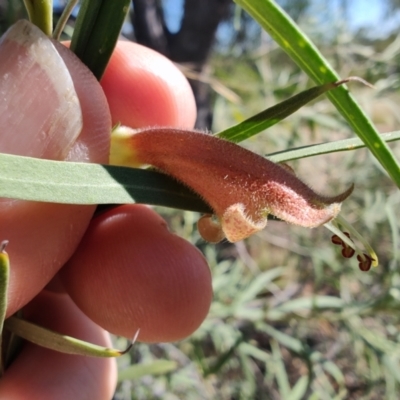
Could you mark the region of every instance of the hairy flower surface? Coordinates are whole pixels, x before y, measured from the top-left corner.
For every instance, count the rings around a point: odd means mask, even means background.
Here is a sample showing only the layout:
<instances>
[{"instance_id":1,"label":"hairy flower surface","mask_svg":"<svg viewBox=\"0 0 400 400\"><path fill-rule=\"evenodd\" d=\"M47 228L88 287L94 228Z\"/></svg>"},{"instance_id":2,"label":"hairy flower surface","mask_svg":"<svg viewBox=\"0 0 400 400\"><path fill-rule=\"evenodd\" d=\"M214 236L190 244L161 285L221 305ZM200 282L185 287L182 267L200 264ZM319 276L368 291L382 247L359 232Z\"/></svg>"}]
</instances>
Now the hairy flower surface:
<instances>
[{"instance_id":1,"label":"hairy flower surface","mask_svg":"<svg viewBox=\"0 0 400 400\"><path fill-rule=\"evenodd\" d=\"M319 226L331 220L339 213L341 202L349 196L353 187L336 196L330 197L317 194L285 167L276 164L235 144L202 132L162 128L147 129L142 131L134 131L127 128L120 128L113 133L110 164L134 166L143 165L151 165L174 177L195 191L210 205L218 219L225 237L232 242L239 241L264 228L267 223L267 216L271 214L290 223L310 228ZM209 216L205 216L199 223L200 232L207 240L218 241L223 237L218 230L218 223Z\"/></svg>"}]
</instances>

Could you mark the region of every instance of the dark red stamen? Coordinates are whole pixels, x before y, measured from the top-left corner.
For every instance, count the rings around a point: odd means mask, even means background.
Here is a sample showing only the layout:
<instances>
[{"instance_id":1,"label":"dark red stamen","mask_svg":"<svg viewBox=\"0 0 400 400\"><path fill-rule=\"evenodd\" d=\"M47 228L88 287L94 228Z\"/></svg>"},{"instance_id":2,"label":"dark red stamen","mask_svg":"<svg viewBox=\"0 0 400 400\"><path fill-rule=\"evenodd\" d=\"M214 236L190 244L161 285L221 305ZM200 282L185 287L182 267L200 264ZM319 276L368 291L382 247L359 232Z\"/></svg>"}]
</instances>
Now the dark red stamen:
<instances>
[{"instance_id":1,"label":"dark red stamen","mask_svg":"<svg viewBox=\"0 0 400 400\"><path fill-rule=\"evenodd\" d=\"M370 270L372 263L373 259L369 256L365 254L364 255L364 259L359 255L358 254L357 259L359 262L359 267L361 271L365 272Z\"/></svg>"},{"instance_id":2,"label":"dark red stamen","mask_svg":"<svg viewBox=\"0 0 400 400\"><path fill-rule=\"evenodd\" d=\"M350 258L354 256L355 252L355 250L346 244L339 236L335 235L333 235L331 239L332 243L336 245L341 245L342 247L342 256L345 258ZM347 232L343 232L350 240L350 234Z\"/></svg>"},{"instance_id":3,"label":"dark red stamen","mask_svg":"<svg viewBox=\"0 0 400 400\"><path fill-rule=\"evenodd\" d=\"M355 250L354 249L350 247L345 244L343 244L342 255L345 258L350 258L354 256L355 252Z\"/></svg>"},{"instance_id":4,"label":"dark red stamen","mask_svg":"<svg viewBox=\"0 0 400 400\"><path fill-rule=\"evenodd\" d=\"M331 239L332 243L336 245L343 245L343 241L339 236L335 235L333 235Z\"/></svg>"}]
</instances>

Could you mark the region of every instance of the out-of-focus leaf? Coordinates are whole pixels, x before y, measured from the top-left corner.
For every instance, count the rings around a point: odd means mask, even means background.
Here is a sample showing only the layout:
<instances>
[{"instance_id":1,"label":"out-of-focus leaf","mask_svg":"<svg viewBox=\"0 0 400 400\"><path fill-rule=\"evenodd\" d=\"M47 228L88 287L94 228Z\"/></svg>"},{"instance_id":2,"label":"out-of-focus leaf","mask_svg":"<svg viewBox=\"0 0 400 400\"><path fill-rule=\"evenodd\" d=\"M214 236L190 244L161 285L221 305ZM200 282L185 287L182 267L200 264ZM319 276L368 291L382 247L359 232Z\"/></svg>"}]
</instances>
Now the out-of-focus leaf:
<instances>
[{"instance_id":1,"label":"out-of-focus leaf","mask_svg":"<svg viewBox=\"0 0 400 400\"><path fill-rule=\"evenodd\" d=\"M131 380L138 379L144 376L149 375L161 375L166 374L175 370L179 367L176 361L165 360L159 359L147 364L135 364L128 367L120 371L118 377L119 382L126 380Z\"/></svg>"},{"instance_id":2,"label":"out-of-focus leaf","mask_svg":"<svg viewBox=\"0 0 400 400\"><path fill-rule=\"evenodd\" d=\"M306 353L307 349L301 341L276 329L270 325L262 323L264 324L258 325L258 328L263 331L276 340L282 345L291 350L299 354L303 354Z\"/></svg>"},{"instance_id":3,"label":"out-of-focus leaf","mask_svg":"<svg viewBox=\"0 0 400 400\"><path fill-rule=\"evenodd\" d=\"M289 395L291 390L289 380L283 359L282 354L280 350L279 345L275 340L271 340L271 348L275 363L275 376L278 384L280 395L282 399L287 399Z\"/></svg>"},{"instance_id":4,"label":"out-of-focus leaf","mask_svg":"<svg viewBox=\"0 0 400 400\"><path fill-rule=\"evenodd\" d=\"M385 367L389 370L391 375L395 377L396 381L400 383L400 367L399 358L395 357L392 357L392 356L388 354L384 354L382 357L382 361Z\"/></svg>"},{"instance_id":5,"label":"out-of-focus leaf","mask_svg":"<svg viewBox=\"0 0 400 400\"><path fill-rule=\"evenodd\" d=\"M300 400L304 399L305 394L309 385L309 377L307 376L303 376L298 379L298 380L292 389L289 395L286 400Z\"/></svg>"},{"instance_id":6,"label":"out-of-focus leaf","mask_svg":"<svg viewBox=\"0 0 400 400\"><path fill-rule=\"evenodd\" d=\"M282 267L277 267L262 273L257 276L257 279L253 280L252 283L235 298L235 303L242 304L255 299L261 291L265 291L268 284L283 274L285 269Z\"/></svg>"},{"instance_id":7,"label":"out-of-focus leaf","mask_svg":"<svg viewBox=\"0 0 400 400\"><path fill-rule=\"evenodd\" d=\"M253 345L252 344L243 342L240 346L239 350L244 354L248 355L260 361L265 362L271 361L272 358L271 355L264 351Z\"/></svg>"},{"instance_id":8,"label":"out-of-focus leaf","mask_svg":"<svg viewBox=\"0 0 400 400\"><path fill-rule=\"evenodd\" d=\"M286 302L279 306L272 309L268 310L267 314L267 318L271 320L275 320L283 318L284 315L291 313L305 311L310 311L314 309L322 309L327 308L340 309L344 307L345 303L343 299L337 297L329 296L324 296L316 296L291 300Z\"/></svg>"},{"instance_id":9,"label":"out-of-focus leaf","mask_svg":"<svg viewBox=\"0 0 400 400\"><path fill-rule=\"evenodd\" d=\"M325 361L322 365L326 372L327 372L335 379L337 383L344 387L345 384L345 378L342 372L336 364L330 361Z\"/></svg>"},{"instance_id":10,"label":"out-of-focus leaf","mask_svg":"<svg viewBox=\"0 0 400 400\"><path fill-rule=\"evenodd\" d=\"M400 357L400 344L396 342L389 340L380 333L371 330L365 327L362 321L362 319L355 315L348 319L348 322L352 329L354 333L360 337L373 348L386 354L395 356Z\"/></svg>"},{"instance_id":11,"label":"out-of-focus leaf","mask_svg":"<svg viewBox=\"0 0 400 400\"><path fill-rule=\"evenodd\" d=\"M224 365L233 357L234 353L238 347L243 341L244 340L242 336L239 336L236 340L232 347L225 352L220 355L219 356L216 361L208 369L205 373L206 376L211 374L215 374L219 372Z\"/></svg>"}]
</instances>

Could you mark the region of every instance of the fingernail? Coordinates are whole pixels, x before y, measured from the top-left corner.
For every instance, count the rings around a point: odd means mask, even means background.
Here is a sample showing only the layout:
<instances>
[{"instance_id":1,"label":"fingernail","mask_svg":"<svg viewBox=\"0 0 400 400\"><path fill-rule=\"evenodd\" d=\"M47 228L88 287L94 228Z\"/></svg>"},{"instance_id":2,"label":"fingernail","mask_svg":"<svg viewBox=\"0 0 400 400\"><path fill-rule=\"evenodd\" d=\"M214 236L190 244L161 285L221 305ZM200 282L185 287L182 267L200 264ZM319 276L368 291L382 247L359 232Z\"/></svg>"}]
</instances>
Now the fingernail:
<instances>
[{"instance_id":1,"label":"fingernail","mask_svg":"<svg viewBox=\"0 0 400 400\"><path fill-rule=\"evenodd\" d=\"M21 19L9 29L2 37L0 41L0 119L2 126L0 141L0 151L6 153L59 160L64 158L82 129L82 116L79 101L69 72L50 39L39 29L27 21Z\"/></svg>"}]
</instances>

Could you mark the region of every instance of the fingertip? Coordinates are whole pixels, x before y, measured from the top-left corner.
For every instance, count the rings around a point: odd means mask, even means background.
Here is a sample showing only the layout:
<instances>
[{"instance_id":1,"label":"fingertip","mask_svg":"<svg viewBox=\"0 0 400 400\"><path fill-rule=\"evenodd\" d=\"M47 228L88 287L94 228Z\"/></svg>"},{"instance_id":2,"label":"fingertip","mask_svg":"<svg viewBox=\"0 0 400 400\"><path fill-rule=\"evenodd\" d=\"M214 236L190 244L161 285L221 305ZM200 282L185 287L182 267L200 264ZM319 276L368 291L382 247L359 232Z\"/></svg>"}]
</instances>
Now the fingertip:
<instances>
[{"instance_id":1,"label":"fingertip","mask_svg":"<svg viewBox=\"0 0 400 400\"><path fill-rule=\"evenodd\" d=\"M114 124L118 123L135 128L149 126L173 126L181 128L193 128L196 117L196 107L194 97L188 82L182 73L169 59L150 49L132 42L124 41L119 41L111 58L101 82L104 91L108 100Z\"/></svg>"},{"instance_id":2,"label":"fingertip","mask_svg":"<svg viewBox=\"0 0 400 400\"><path fill-rule=\"evenodd\" d=\"M208 265L204 257L193 245L168 231L164 220L148 207L140 205L125 205L97 217L90 226L79 248L62 271L62 278L66 289L77 304L91 319L110 332L127 337L133 337L134 333L140 328L139 340L149 342L175 341L184 338L197 329L208 313L212 297L211 277Z\"/></svg>"}]
</instances>

